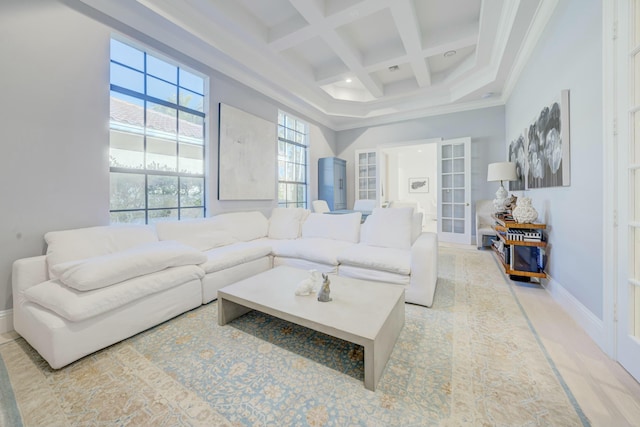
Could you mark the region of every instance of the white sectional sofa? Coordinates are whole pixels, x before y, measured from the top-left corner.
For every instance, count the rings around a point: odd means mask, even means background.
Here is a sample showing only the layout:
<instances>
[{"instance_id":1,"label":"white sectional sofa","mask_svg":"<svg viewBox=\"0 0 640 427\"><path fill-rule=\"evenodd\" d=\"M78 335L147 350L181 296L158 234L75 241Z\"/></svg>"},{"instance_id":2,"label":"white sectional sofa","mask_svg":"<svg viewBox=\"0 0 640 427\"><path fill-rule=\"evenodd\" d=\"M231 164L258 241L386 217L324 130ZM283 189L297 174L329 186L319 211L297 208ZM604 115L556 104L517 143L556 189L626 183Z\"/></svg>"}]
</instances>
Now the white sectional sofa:
<instances>
[{"instance_id":1,"label":"white sectional sofa","mask_svg":"<svg viewBox=\"0 0 640 427\"><path fill-rule=\"evenodd\" d=\"M200 220L158 223L154 226L103 226L46 233L47 255L16 260L13 267L14 327L43 357L56 370L86 355L131 336L216 298L218 289L279 265L288 265L351 277L397 284L405 287L405 301L430 307L433 301L437 279L437 238L434 233L421 233L422 216L409 209L375 209L364 224L360 224L360 213L340 215L311 213L307 210L276 208L268 220L261 212L243 212L224 214Z\"/></svg>"}]
</instances>

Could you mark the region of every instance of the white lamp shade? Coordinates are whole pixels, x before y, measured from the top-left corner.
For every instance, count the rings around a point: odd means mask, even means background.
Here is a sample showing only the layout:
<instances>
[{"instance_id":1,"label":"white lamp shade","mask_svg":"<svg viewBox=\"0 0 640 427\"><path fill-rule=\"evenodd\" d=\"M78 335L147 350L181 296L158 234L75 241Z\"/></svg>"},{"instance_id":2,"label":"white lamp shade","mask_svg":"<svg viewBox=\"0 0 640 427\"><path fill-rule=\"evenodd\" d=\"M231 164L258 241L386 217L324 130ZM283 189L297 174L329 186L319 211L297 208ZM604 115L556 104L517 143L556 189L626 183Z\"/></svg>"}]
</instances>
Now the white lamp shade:
<instances>
[{"instance_id":1,"label":"white lamp shade","mask_svg":"<svg viewBox=\"0 0 640 427\"><path fill-rule=\"evenodd\" d=\"M517 180L516 168L516 164L513 162L498 162L496 163L492 163L488 165L487 181L512 181Z\"/></svg>"}]
</instances>

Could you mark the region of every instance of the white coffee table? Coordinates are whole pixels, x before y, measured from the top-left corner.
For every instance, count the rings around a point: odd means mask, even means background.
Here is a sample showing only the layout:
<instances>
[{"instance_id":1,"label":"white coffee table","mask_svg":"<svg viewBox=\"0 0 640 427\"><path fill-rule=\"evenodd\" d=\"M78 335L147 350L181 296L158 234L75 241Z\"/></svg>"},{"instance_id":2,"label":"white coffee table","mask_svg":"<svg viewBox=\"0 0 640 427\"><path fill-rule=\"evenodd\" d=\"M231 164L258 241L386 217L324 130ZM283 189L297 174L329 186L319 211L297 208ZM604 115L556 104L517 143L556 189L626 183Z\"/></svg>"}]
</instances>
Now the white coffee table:
<instances>
[{"instance_id":1,"label":"white coffee table","mask_svg":"<svg viewBox=\"0 0 640 427\"><path fill-rule=\"evenodd\" d=\"M364 347L364 384L367 389L374 391L381 377L387 362L405 321L404 290L401 286L335 276L330 276L331 302L319 302L315 295L303 296L296 296L295 291L299 282L309 276L308 271L286 266L280 266L218 290L218 323L222 326L253 309L276 317Z\"/></svg>"}]
</instances>

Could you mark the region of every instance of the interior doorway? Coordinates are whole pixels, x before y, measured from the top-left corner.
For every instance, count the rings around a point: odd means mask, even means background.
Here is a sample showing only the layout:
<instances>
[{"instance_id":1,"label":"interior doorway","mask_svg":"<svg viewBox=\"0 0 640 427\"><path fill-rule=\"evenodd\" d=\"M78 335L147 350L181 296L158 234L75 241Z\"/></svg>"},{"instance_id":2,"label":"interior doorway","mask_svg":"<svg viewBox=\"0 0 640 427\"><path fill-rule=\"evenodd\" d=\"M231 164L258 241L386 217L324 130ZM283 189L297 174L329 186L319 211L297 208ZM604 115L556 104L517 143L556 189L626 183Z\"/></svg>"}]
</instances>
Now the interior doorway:
<instances>
[{"instance_id":1,"label":"interior doorway","mask_svg":"<svg viewBox=\"0 0 640 427\"><path fill-rule=\"evenodd\" d=\"M438 181L437 166L437 143L440 139L433 139L404 142L400 145L386 146L379 147L379 156L380 162L378 191L382 206L413 206L416 211L423 213L423 231L437 232Z\"/></svg>"}]
</instances>

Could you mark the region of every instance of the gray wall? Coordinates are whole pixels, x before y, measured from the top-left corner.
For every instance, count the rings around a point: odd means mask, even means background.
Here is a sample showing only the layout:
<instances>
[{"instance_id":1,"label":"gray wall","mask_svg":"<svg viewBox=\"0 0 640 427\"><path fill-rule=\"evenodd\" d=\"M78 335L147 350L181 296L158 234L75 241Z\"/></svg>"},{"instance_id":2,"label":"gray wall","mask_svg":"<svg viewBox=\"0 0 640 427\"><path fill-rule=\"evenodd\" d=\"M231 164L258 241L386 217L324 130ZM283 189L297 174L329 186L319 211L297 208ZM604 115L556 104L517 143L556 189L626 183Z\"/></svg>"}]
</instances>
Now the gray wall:
<instances>
[{"instance_id":1,"label":"gray wall","mask_svg":"<svg viewBox=\"0 0 640 427\"><path fill-rule=\"evenodd\" d=\"M539 219L549 225L549 275L596 316L602 320L603 270L603 154L602 43L602 3L598 0L561 0L543 35L524 69L506 105L506 130L508 138L514 138L536 115L542 107L558 97L561 90L570 89L571 186L529 190L526 195L532 198L534 205L540 214Z\"/></svg>"},{"instance_id":2,"label":"gray wall","mask_svg":"<svg viewBox=\"0 0 640 427\"><path fill-rule=\"evenodd\" d=\"M504 161L506 157L505 141L504 106L495 107L427 117L384 125L336 132L338 157L347 160L347 180L350 184L348 195L348 206L352 206L355 199L353 188L355 178L354 173L355 150L395 144L400 146L409 141L435 138L450 139L471 137L471 199L474 203L477 199L493 199L498 186L494 183L487 182L487 163ZM475 230L473 223L471 230Z\"/></svg>"},{"instance_id":3,"label":"gray wall","mask_svg":"<svg viewBox=\"0 0 640 427\"><path fill-rule=\"evenodd\" d=\"M0 8L0 55L2 62L0 117L3 153L0 157L0 180L2 187L2 217L0 221L0 310L11 307L11 267L14 259L41 254L44 247L43 234L51 230L105 224L109 219L109 185L108 164L109 62L95 58L109 58L109 30L67 9L56 2L11 0L3 2Z\"/></svg>"},{"instance_id":4,"label":"gray wall","mask_svg":"<svg viewBox=\"0 0 640 427\"><path fill-rule=\"evenodd\" d=\"M277 202L218 202L217 197L217 119L218 103L223 102L277 123L278 108L297 116L297 111L287 108L182 54L98 14L92 14L91 18L60 2L49 0L3 0L0 4L0 55L3 59L0 89L3 99L0 105L0 124L3 153L0 157L0 173L2 209L0 226L0 311L12 307L11 266L16 259L43 254L45 247L43 235L48 231L109 224L109 137L108 132L109 110L109 40L114 29L133 37L166 55L184 63L209 76L211 99L208 124L210 146L208 160L208 215L235 210L259 210L268 215ZM311 127L310 170L311 188L310 201L317 197L317 158L335 155L335 132L310 120ZM184 37L177 30L174 37Z\"/></svg>"}]
</instances>

